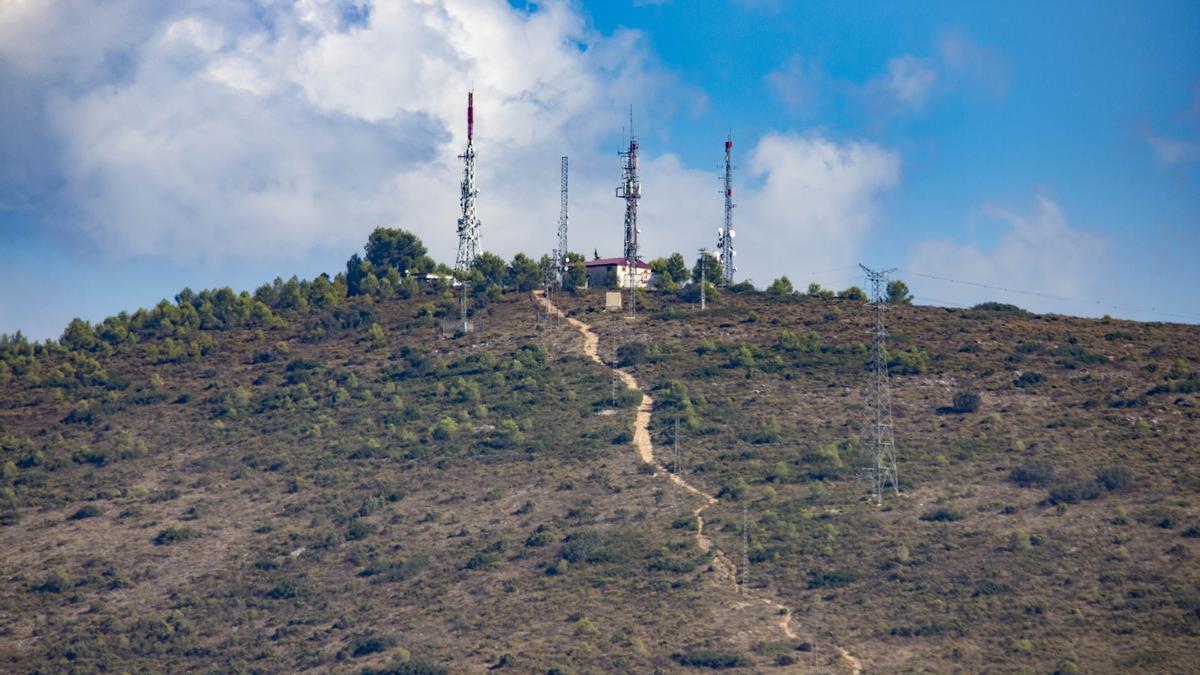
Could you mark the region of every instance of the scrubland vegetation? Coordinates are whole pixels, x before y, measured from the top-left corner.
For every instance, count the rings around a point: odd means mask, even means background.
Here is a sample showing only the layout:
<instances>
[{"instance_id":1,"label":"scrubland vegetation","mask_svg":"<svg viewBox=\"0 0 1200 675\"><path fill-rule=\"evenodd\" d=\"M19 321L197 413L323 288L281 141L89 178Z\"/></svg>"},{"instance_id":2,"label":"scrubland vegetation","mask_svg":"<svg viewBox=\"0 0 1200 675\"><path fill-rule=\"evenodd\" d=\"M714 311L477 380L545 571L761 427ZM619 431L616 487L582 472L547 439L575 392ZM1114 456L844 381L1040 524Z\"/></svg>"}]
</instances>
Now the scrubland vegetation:
<instances>
[{"instance_id":1,"label":"scrubland vegetation","mask_svg":"<svg viewBox=\"0 0 1200 675\"><path fill-rule=\"evenodd\" d=\"M693 301L699 271L675 256L653 262L666 290L641 294L636 322L603 312L599 291L583 291L581 255L553 302L600 333L603 354L620 334L617 356L656 400L650 428L662 463L721 499L706 514L706 531L726 552L741 553L743 507L749 517L750 585L793 609L798 641L783 641L773 619L716 580L692 536L694 502L639 462L628 444L638 393L620 390L614 408L609 371L581 356L577 331L537 313L527 291L541 286L549 260L485 256L473 272L467 298L481 331L443 339L440 320L458 315L459 292L445 280L417 283L417 274L441 271L411 234L380 229L336 278L277 280L252 292L184 290L172 301L93 324L73 321L60 340L32 343L19 336L0 337L0 668L21 672L212 670L383 672L642 672L721 668L837 670L834 642L849 649L872 671L1184 672L1200 660L1200 568L1195 562L1200 485L1194 436L1200 429L1200 333L1192 326L1041 316L991 302L969 310L912 307L903 285L889 288L889 353L903 494L877 508L866 499L868 450L861 441L870 317L861 289L797 291L785 277L761 292L749 284L710 290L710 309L701 315ZM669 452L679 419L681 462Z\"/></svg>"}]
</instances>

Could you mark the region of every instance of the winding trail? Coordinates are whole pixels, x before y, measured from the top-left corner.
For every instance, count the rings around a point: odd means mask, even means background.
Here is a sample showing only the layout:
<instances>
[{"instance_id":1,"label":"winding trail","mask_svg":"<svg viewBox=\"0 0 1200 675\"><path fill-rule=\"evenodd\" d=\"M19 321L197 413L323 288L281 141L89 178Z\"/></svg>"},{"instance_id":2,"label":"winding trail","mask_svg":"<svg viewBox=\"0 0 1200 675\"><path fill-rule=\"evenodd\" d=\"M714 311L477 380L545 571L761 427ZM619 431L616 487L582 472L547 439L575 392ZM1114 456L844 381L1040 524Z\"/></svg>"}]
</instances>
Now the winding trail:
<instances>
[{"instance_id":1,"label":"winding trail","mask_svg":"<svg viewBox=\"0 0 1200 675\"><path fill-rule=\"evenodd\" d=\"M643 391L633 375L604 361L599 354L599 337L588 324L567 315L540 291L534 291L534 299L550 314L563 318L581 333L584 342L583 350L586 355L598 364L614 371L627 388L643 393L636 415L632 443L642 462L653 465L658 475L663 475L684 490L700 498L702 502L692 513L696 522L695 541L702 552L713 552L712 569L718 576L734 586L739 594L745 592L738 584L738 572L736 564L705 534L703 512L718 502L716 497L698 488L679 475L668 471L655 460L649 429L649 425L653 406L653 399ZM789 608L769 597L761 597L761 602L778 614L778 629L788 638L795 641L798 637L791 627L792 613ZM861 662L840 646L833 647L850 675L860 675L862 668Z\"/></svg>"}]
</instances>

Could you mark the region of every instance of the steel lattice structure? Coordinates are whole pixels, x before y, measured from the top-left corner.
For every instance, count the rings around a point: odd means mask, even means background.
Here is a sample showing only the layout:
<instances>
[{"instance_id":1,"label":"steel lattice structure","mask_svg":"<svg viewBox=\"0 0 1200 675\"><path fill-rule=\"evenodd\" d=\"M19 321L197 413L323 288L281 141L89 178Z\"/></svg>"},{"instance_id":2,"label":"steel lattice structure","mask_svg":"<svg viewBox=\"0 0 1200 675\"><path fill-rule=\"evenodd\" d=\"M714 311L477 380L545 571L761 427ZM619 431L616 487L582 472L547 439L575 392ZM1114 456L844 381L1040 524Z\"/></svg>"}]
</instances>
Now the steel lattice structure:
<instances>
[{"instance_id":1,"label":"steel lattice structure","mask_svg":"<svg viewBox=\"0 0 1200 675\"><path fill-rule=\"evenodd\" d=\"M558 224L558 245L554 255L560 286L562 282L562 277L568 270L568 182L568 156L561 156L560 193L560 214Z\"/></svg>"},{"instance_id":2,"label":"steel lattice structure","mask_svg":"<svg viewBox=\"0 0 1200 675\"><path fill-rule=\"evenodd\" d=\"M868 433L864 439L872 444L874 456L873 466L868 469L871 475L876 502L881 505L884 492L890 487L895 494L899 496L898 477L895 450L894 428L885 344L887 334L884 319L885 308L884 295L888 275L895 270L874 271L860 264L867 276L871 287L871 302L874 312L874 323L870 331L872 338L872 376L867 389Z\"/></svg>"},{"instance_id":3,"label":"steel lattice structure","mask_svg":"<svg viewBox=\"0 0 1200 675\"><path fill-rule=\"evenodd\" d=\"M627 150L619 152L622 174L622 182L616 189L616 196L624 200L626 205L624 223L624 257L631 271L638 260L638 235L637 218L638 202L641 196L638 172L638 155L639 145L633 129L631 112L629 144Z\"/></svg>"},{"instance_id":4,"label":"steel lattice structure","mask_svg":"<svg viewBox=\"0 0 1200 675\"><path fill-rule=\"evenodd\" d=\"M480 222L476 214L475 198L479 195L475 183L475 163L476 155L473 143L473 90L468 95L467 122L468 128L467 147L463 155L458 156L464 161L464 176L461 185L460 201L462 214L457 224L459 242L455 268L456 272L466 273L470 271L473 263L480 253Z\"/></svg>"},{"instance_id":5,"label":"steel lattice structure","mask_svg":"<svg viewBox=\"0 0 1200 675\"><path fill-rule=\"evenodd\" d=\"M736 254L733 245L733 240L736 234L733 228L732 215L735 205L732 199L732 168L731 157L732 141L730 135L725 142L724 166L725 170L723 178L724 208L724 220L723 227L718 230L719 236L717 246L720 252L722 271L721 283L726 286L732 285L734 272L736 272L734 265L734 258Z\"/></svg>"}]
</instances>

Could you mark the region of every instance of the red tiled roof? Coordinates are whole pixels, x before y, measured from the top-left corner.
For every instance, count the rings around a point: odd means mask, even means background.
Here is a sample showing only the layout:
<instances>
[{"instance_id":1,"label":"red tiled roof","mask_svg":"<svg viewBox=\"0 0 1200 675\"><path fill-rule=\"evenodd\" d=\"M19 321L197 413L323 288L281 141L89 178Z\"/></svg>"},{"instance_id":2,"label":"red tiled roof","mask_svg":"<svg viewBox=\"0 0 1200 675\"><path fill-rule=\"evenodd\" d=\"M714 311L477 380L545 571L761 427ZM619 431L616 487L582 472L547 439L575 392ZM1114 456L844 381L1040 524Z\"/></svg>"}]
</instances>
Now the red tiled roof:
<instances>
[{"instance_id":1,"label":"red tiled roof","mask_svg":"<svg viewBox=\"0 0 1200 675\"><path fill-rule=\"evenodd\" d=\"M610 266L615 266L619 265L624 266L626 263L626 258L616 257L612 258L605 258L586 261L585 267ZM643 261L639 260L636 263L636 267L642 269L650 269L649 265Z\"/></svg>"}]
</instances>

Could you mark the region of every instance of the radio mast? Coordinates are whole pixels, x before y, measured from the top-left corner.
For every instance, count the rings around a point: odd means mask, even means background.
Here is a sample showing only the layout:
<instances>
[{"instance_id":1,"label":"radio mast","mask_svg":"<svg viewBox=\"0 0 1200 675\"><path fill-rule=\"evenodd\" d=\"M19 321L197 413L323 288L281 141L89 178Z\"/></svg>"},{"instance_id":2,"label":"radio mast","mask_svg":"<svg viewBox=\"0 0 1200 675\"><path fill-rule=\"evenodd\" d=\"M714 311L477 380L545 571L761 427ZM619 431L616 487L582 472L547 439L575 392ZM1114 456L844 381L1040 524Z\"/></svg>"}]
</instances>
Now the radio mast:
<instances>
[{"instance_id":1,"label":"radio mast","mask_svg":"<svg viewBox=\"0 0 1200 675\"><path fill-rule=\"evenodd\" d=\"M735 234L732 222L732 213L735 206L732 199L732 170L731 155L732 141L730 135L725 142L725 152L724 156L725 170L723 181L724 205L724 220L723 227L718 230L719 236L717 246L720 251L722 274L721 283L726 286L733 285L733 275L736 270L734 266L734 259L735 253L733 245Z\"/></svg>"},{"instance_id":2,"label":"radio mast","mask_svg":"<svg viewBox=\"0 0 1200 675\"><path fill-rule=\"evenodd\" d=\"M462 214L457 224L459 242L455 268L456 272L469 273L473 263L480 253L480 223L476 215L475 199L478 194L475 184L475 161L476 155L473 143L473 90L468 93L467 122L467 147L463 155L458 156L464 161L464 176L461 185L460 199Z\"/></svg>"}]
</instances>

